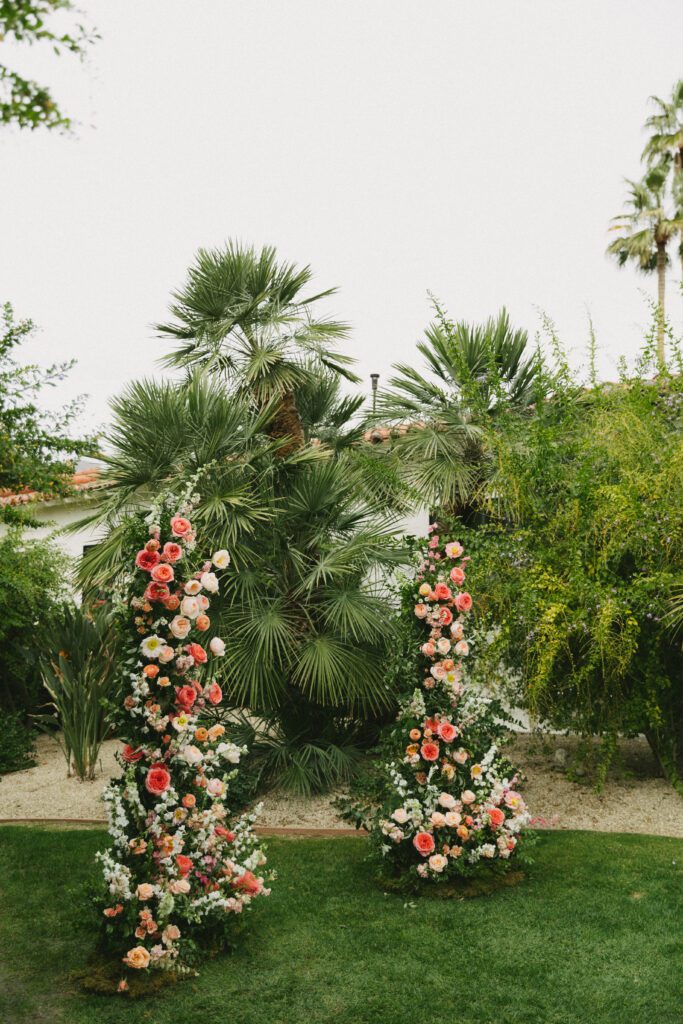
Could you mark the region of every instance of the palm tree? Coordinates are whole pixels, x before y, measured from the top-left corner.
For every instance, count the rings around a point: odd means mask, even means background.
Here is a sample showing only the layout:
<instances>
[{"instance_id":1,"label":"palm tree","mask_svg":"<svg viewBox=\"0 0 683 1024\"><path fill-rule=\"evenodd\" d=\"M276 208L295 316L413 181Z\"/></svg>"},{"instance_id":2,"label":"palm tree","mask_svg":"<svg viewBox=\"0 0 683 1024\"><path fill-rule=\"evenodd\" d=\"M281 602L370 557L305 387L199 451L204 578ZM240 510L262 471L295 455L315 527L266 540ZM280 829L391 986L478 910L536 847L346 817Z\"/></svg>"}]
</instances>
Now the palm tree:
<instances>
[{"instance_id":1,"label":"palm tree","mask_svg":"<svg viewBox=\"0 0 683 1024\"><path fill-rule=\"evenodd\" d=\"M607 252L616 258L620 266L633 262L640 271L647 274L656 272L658 283L658 316L657 339L658 356L661 362L665 362L665 303L666 269L669 261L668 248L671 240L683 230L683 212L667 210L667 169L661 165L650 169L643 180L639 182L628 180L629 192L625 211L621 216L614 218L611 230L619 232L619 236L608 246Z\"/></svg>"},{"instance_id":2,"label":"palm tree","mask_svg":"<svg viewBox=\"0 0 683 1024\"><path fill-rule=\"evenodd\" d=\"M656 96L650 98L657 110L646 121L645 127L651 133L643 153L643 157L649 166L659 166L671 172L671 190L678 219L683 222L683 78L675 83L670 100L664 100ZM679 254L683 272L683 227L680 232Z\"/></svg>"},{"instance_id":3,"label":"palm tree","mask_svg":"<svg viewBox=\"0 0 683 1024\"><path fill-rule=\"evenodd\" d=\"M526 409L539 398L539 389L542 385L541 364L537 354L528 354L528 332L512 327L506 310L480 325L451 322L435 301L436 320L426 329L425 338L417 347L424 360L420 369L407 364L396 364L388 389L379 396L377 417L393 425L391 448L410 486L428 502L438 503L466 519L473 513L475 496L488 477L489 469L485 432L491 422L505 411Z\"/></svg>"},{"instance_id":4,"label":"palm tree","mask_svg":"<svg viewBox=\"0 0 683 1024\"><path fill-rule=\"evenodd\" d=\"M178 341L178 346L161 361L167 366L189 368L198 367L221 376L236 395L247 396L260 409L275 398L278 404L268 430L273 438L288 438L291 447L302 447L305 437L295 395L298 390L326 370L354 381L358 378L348 369L353 360L337 351L334 344L348 336L347 324L314 314L315 304L334 293L336 289L303 295L313 276L310 267L298 268L293 264L279 263L275 248L266 246L259 251L230 241L222 249L200 250L188 273L186 284L173 295L172 322L157 326L161 335ZM281 447L280 454L286 455L290 447Z\"/></svg>"}]
</instances>

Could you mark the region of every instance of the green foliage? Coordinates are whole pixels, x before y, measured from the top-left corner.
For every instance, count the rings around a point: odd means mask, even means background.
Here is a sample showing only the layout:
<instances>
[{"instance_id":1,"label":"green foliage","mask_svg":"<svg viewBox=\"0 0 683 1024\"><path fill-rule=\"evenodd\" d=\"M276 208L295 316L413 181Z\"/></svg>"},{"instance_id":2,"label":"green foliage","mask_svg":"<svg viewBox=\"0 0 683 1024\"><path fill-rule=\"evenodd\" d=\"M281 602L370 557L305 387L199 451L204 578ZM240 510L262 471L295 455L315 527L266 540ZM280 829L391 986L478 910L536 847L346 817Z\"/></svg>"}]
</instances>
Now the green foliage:
<instances>
[{"instance_id":1,"label":"green foliage","mask_svg":"<svg viewBox=\"0 0 683 1024\"><path fill-rule=\"evenodd\" d=\"M108 731L107 705L113 696L117 666L117 647L109 618L104 612L91 616L75 605L65 605L53 625L42 662L43 681L61 730L61 744L70 775L72 771L82 780L94 778L99 751Z\"/></svg>"},{"instance_id":2,"label":"green foliage","mask_svg":"<svg viewBox=\"0 0 683 1024\"><path fill-rule=\"evenodd\" d=\"M26 725L20 712L13 712L5 715L3 719L2 736L2 742L0 746L0 774L23 770L35 766L34 751L34 736L32 730Z\"/></svg>"},{"instance_id":3,"label":"green foliage","mask_svg":"<svg viewBox=\"0 0 683 1024\"><path fill-rule=\"evenodd\" d=\"M18 712L25 716L36 711L43 698L39 662L40 654L51 631L55 617L66 594L68 560L55 545L47 541L26 540L18 528L12 528L0 541L0 706L5 711Z\"/></svg>"},{"instance_id":4,"label":"green foliage","mask_svg":"<svg viewBox=\"0 0 683 1024\"><path fill-rule=\"evenodd\" d=\"M51 47L55 54L70 53L83 58L87 47L97 36L78 23L69 31L62 32L52 27L53 17L61 12L76 13L77 9L71 0L0 0L0 41L11 40L29 45L40 44ZM0 123L33 130L40 127L68 131L71 126L71 120L58 105L48 87L26 78L18 72L0 63Z\"/></svg>"},{"instance_id":5,"label":"green foliage","mask_svg":"<svg viewBox=\"0 0 683 1024\"><path fill-rule=\"evenodd\" d=\"M435 320L425 331L425 340L417 344L424 369L408 364L397 364L388 389L379 396L377 415L382 421L396 425L391 443L385 446L388 457L394 460L403 479L422 502L445 505L466 515L471 509L477 494L489 478L490 466L484 431L506 408L521 413L545 394L540 360L535 353L529 354L527 332L512 328L506 311L480 325L451 321L439 303L433 301Z\"/></svg>"},{"instance_id":6,"label":"green foliage","mask_svg":"<svg viewBox=\"0 0 683 1024\"><path fill-rule=\"evenodd\" d=\"M92 453L93 440L74 440L69 432L82 407L82 400L72 401L55 414L40 409L38 402L45 388L58 386L74 365L74 361L54 364L44 369L34 364L20 365L14 357L14 350L31 337L36 328L31 320L15 321L12 305L6 302L2 308L0 334L0 489L20 490L24 488L47 493L63 493L68 490L68 477L73 471L73 459L82 454Z\"/></svg>"},{"instance_id":7,"label":"green foliage","mask_svg":"<svg viewBox=\"0 0 683 1024\"><path fill-rule=\"evenodd\" d=\"M674 373L661 368L657 378L647 376L657 362L652 335L634 371L623 370L619 384L596 384L582 392L571 378L556 377L555 393L525 423L506 415L488 437L496 467L486 507L494 522L462 536L473 557L471 579L483 628L497 627L496 650L513 670L510 695L554 726L604 737L603 773L608 765L617 735L645 733L667 777L675 783L683 770L683 655L670 618L672 600L683 579L683 384L678 351L673 349Z\"/></svg>"}]
</instances>

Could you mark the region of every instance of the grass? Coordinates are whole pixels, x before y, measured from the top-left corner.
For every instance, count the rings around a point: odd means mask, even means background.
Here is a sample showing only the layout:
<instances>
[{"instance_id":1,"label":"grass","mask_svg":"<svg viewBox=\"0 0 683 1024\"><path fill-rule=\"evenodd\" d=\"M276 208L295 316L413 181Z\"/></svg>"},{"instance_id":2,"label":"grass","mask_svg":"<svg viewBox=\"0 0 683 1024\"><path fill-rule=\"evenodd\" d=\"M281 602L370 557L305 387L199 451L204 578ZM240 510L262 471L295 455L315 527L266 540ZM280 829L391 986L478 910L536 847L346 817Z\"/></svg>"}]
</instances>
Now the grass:
<instances>
[{"instance_id":1,"label":"grass","mask_svg":"<svg viewBox=\"0 0 683 1024\"><path fill-rule=\"evenodd\" d=\"M67 976L85 963L92 940L81 912L82 885L94 875L93 853L106 842L101 831L58 831L14 826L0 829L0 1020L18 1024L62 1021L66 1024L357 1024L620 1024L679 1024L683 1019L683 840L590 833L543 833L525 883L487 898L465 901L420 900L408 903L375 887L361 838L270 840L270 861L279 874L271 897L253 910L242 944L234 954L208 962L199 977L146 1000L82 995Z\"/></svg>"}]
</instances>

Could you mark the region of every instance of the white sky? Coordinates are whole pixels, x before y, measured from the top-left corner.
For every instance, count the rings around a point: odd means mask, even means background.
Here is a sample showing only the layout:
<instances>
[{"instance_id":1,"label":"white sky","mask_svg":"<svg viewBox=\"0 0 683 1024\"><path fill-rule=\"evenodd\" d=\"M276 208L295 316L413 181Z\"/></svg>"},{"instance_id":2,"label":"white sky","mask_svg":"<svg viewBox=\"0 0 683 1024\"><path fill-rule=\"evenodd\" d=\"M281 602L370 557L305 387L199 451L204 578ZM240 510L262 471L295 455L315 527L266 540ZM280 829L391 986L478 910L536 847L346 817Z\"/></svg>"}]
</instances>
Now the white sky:
<instances>
[{"instance_id":1,"label":"white sky","mask_svg":"<svg viewBox=\"0 0 683 1024\"><path fill-rule=\"evenodd\" d=\"M507 305L515 322L535 331L540 307L554 318L577 363L583 360L588 307L602 347L601 372L612 377L618 355L636 352L648 314L642 290L654 297L655 281L618 268L604 256L609 218L621 210L624 176L638 176L648 95L666 95L682 74L683 4L678 0L150 0L80 0L101 35L85 67L72 58L4 46L3 60L51 83L67 109L82 122L75 139L0 129L0 296L42 326L41 338L26 354L43 361L76 357L79 363L62 395L89 392L87 427L107 419L106 399L132 378L161 372L154 362L166 350L148 325L165 318L170 290L179 285L197 247L221 244L227 237L276 245L282 258L313 265L317 287L340 286L329 310L355 326L348 350L359 359L359 373L380 372L385 380L392 361L413 359L415 342L430 317L427 288L442 298L454 318L479 319ZM683 318L678 265L669 274L670 313L677 329Z\"/></svg>"}]
</instances>

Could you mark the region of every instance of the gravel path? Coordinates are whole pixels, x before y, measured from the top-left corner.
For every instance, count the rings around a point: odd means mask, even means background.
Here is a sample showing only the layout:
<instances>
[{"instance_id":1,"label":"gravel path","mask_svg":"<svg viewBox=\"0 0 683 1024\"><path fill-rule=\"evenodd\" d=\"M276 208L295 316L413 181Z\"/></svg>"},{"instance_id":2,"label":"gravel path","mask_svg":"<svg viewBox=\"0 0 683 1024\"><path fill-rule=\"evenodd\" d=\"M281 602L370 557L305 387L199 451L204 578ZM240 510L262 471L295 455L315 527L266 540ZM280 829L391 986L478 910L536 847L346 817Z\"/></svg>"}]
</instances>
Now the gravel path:
<instances>
[{"instance_id":1,"label":"gravel path","mask_svg":"<svg viewBox=\"0 0 683 1024\"><path fill-rule=\"evenodd\" d=\"M598 794L589 784L569 781L560 762L571 763L577 741L564 737L541 740L525 735L518 735L510 748L510 757L527 775L523 793L540 826L567 829L584 829L611 832L633 832L683 838L683 799L662 779L657 777L655 763L644 740L623 741L620 746L621 764L610 775L602 793ZM0 819L23 818L56 818L103 819L101 793L109 777L118 770L114 757L117 741L108 741L102 748L100 773L95 781L82 783L66 776L63 755L54 739L42 735L37 743L38 765L32 769L0 777ZM298 798L275 792L267 795L259 824L264 826L325 828L346 827L336 816L328 797Z\"/></svg>"}]
</instances>

